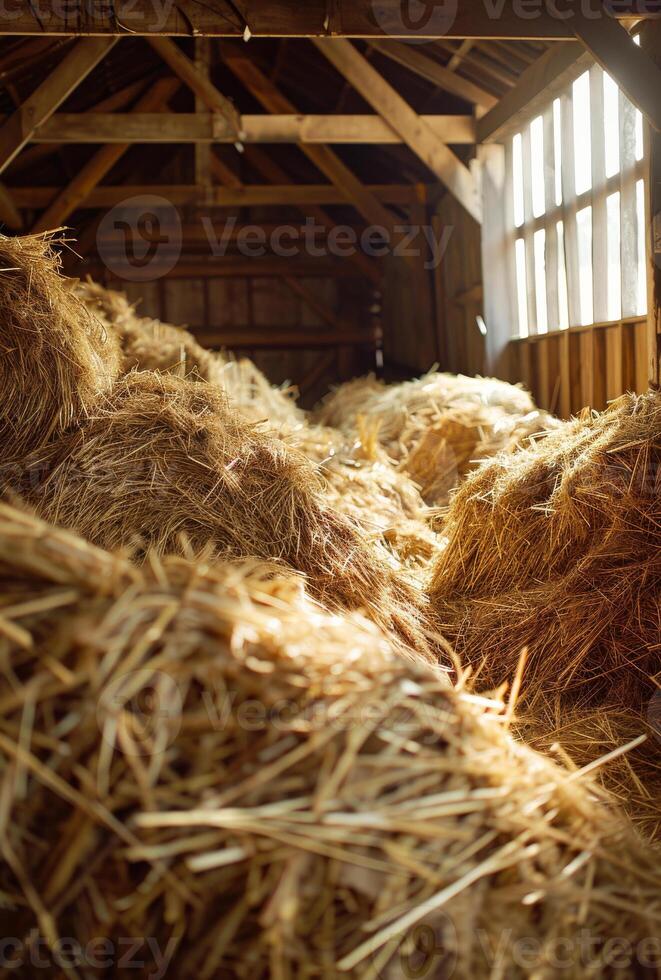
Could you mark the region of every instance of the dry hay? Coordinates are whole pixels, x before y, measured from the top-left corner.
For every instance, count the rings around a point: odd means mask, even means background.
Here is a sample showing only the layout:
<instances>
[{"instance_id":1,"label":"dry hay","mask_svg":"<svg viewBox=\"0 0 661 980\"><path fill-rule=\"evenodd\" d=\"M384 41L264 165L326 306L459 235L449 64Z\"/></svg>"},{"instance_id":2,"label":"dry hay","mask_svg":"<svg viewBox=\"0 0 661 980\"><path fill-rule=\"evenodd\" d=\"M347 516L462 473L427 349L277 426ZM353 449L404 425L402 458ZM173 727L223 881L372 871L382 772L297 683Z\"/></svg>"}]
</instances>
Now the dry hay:
<instances>
[{"instance_id":1,"label":"dry hay","mask_svg":"<svg viewBox=\"0 0 661 980\"><path fill-rule=\"evenodd\" d=\"M152 318L138 316L124 295L88 280L76 284L76 294L86 306L102 318L108 330L113 332L119 340L123 356L123 373L127 373L134 369L164 372L195 380L217 383L220 366L210 351L201 347L187 330Z\"/></svg>"},{"instance_id":2,"label":"dry hay","mask_svg":"<svg viewBox=\"0 0 661 980\"><path fill-rule=\"evenodd\" d=\"M329 605L365 609L386 628L394 627L406 641L424 652L428 647L423 630L428 603L420 591L398 576L394 561L384 561L355 523L326 506L314 469L303 456L251 424L231 408L224 394L210 385L157 373L135 372L119 380L82 427L69 432L27 461L12 489L48 521L74 530L96 545L113 550L127 547L199 555L257 558L278 561L306 575L314 595Z\"/></svg>"},{"instance_id":3,"label":"dry hay","mask_svg":"<svg viewBox=\"0 0 661 980\"><path fill-rule=\"evenodd\" d=\"M611 711L613 725L620 711L638 712L640 732L649 702L659 689L661 662L661 394L652 392L642 396L625 395L601 415L584 414L528 449L492 460L471 476L454 497L444 527L449 542L437 561L431 596L442 627L467 663L480 666L483 683L497 685L511 676L524 647L528 651L523 698L536 718L555 713L557 724L574 712Z\"/></svg>"},{"instance_id":4,"label":"dry hay","mask_svg":"<svg viewBox=\"0 0 661 980\"><path fill-rule=\"evenodd\" d=\"M186 329L151 318L138 316L134 308L123 294L89 281L77 285L76 292L86 305L97 313L119 338L124 358L123 369L125 374L136 368L145 371L161 371L194 380L203 380L223 388L227 393L233 405L252 421L267 421L273 426L301 424L304 415L295 405L293 390L284 391L271 385L253 362L246 358L237 359L203 348Z\"/></svg>"},{"instance_id":5,"label":"dry hay","mask_svg":"<svg viewBox=\"0 0 661 980\"><path fill-rule=\"evenodd\" d=\"M342 386L323 403L317 414L320 423L333 426L348 434L370 427L373 431L373 438L419 486L426 504L436 506L447 505L450 493L460 482L462 477L479 462L503 449L512 450L521 442L558 424L547 413L537 410L529 394L521 388L496 380L431 373L419 379L387 386L371 377L358 379Z\"/></svg>"},{"instance_id":6,"label":"dry hay","mask_svg":"<svg viewBox=\"0 0 661 980\"><path fill-rule=\"evenodd\" d=\"M305 419L305 413L295 403L296 389L291 387L283 388L273 386L249 358L235 358L224 355L215 355L221 364L220 369L219 382L226 391L231 402L251 421L266 421L280 432L286 433L290 428L302 425Z\"/></svg>"},{"instance_id":7,"label":"dry hay","mask_svg":"<svg viewBox=\"0 0 661 980\"><path fill-rule=\"evenodd\" d=\"M336 510L352 518L375 540L386 544L406 569L425 581L442 542L430 527L433 512L425 505L418 488L405 473L399 471L381 448L374 444L369 433L361 433L354 439L347 439L336 429L308 423L304 423L285 432L283 438L315 464L325 486L325 500Z\"/></svg>"},{"instance_id":8,"label":"dry hay","mask_svg":"<svg viewBox=\"0 0 661 980\"><path fill-rule=\"evenodd\" d=\"M0 414L0 436L5 462L37 448L87 414L101 393L106 391L119 371L119 352L113 337L104 330L102 323L78 302L59 273L60 261L52 235L15 238L0 237L0 388L3 396Z\"/></svg>"},{"instance_id":9,"label":"dry hay","mask_svg":"<svg viewBox=\"0 0 661 980\"><path fill-rule=\"evenodd\" d=\"M432 948L434 976L553 979L560 972L570 980L641 975L643 958L658 962L661 886L652 853L641 844L585 773L570 773L512 739L504 703L450 691L432 669L405 663L372 625L356 616L330 615L308 599L298 585L256 565L195 566L180 559L152 560L140 571L68 534L0 505L0 593L3 655L0 672L0 752L2 784L0 815L0 887L5 934L17 937L18 951L27 962L37 937L44 937L38 954L58 964L58 941L69 937L85 955L99 935L117 947L122 937L152 937L140 952L150 970L157 952L171 977L398 977ZM623 972L607 960L628 955L634 964ZM124 975L114 956L104 976Z\"/></svg>"}]
</instances>

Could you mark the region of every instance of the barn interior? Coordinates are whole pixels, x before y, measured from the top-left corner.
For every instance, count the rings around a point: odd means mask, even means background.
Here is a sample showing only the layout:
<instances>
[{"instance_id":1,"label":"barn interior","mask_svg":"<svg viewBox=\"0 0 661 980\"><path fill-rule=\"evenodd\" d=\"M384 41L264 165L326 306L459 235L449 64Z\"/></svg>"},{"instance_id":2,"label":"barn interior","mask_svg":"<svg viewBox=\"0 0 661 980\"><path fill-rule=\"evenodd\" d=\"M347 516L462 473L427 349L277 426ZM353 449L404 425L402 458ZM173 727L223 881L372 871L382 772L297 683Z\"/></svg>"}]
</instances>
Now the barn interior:
<instances>
[{"instance_id":1,"label":"barn interior","mask_svg":"<svg viewBox=\"0 0 661 980\"><path fill-rule=\"evenodd\" d=\"M111 5L38 2L0 9L0 848L0 903L10 939L0 944L1 976L122 977L130 942L140 975L210 978L451 977L661 977L661 392L661 17L652 3L430 2L423 0L276 0L116 0Z\"/></svg>"}]
</instances>

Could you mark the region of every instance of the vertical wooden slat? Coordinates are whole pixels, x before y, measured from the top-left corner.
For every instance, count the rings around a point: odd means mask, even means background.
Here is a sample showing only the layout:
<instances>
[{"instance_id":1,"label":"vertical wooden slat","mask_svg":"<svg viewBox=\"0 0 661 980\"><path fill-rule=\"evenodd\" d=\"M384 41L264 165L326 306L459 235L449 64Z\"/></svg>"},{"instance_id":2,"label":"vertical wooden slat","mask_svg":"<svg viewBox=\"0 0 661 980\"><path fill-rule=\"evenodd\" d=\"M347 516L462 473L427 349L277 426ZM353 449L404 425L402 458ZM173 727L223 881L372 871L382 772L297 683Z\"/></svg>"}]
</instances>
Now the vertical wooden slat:
<instances>
[{"instance_id":1,"label":"vertical wooden slat","mask_svg":"<svg viewBox=\"0 0 661 980\"><path fill-rule=\"evenodd\" d=\"M558 339L559 359L559 373L560 385L558 411L563 418L567 418L571 415L572 407L571 364L574 351L570 342L570 337L568 331L563 331Z\"/></svg>"},{"instance_id":2,"label":"vertical wooden slat","mask_svg":"<svg viewBox=\"0 0 661 980\"><path fill-rule=\"evenodd\" d=\"M593 393L591 401L592 407L598 410L602 410L606 407L607 399L606 337L604 329L590 330L590 335L592 339L593 357Z\"/></svg>"},{"instance_id":3,"label":"vertical wooden slat","mask_svg":"<svg viewBox=\"0 0 661 980\"><path fill-rule=\"evenodd\" d=\"M621 342L622 382L622 391L636 391L636 363L635 338L636 324L623 324Z\"/></svg>"},{"instance_id":4,"label":"vertical wooden slat","mask_svg":"<svg viewBox=\"0 0 661 980\"><path fill-rule=\"evenodd\" d=\"M581 321L577 229L575 206L576 197L573 120L573 103L570 95L563 95L561 102L562 108L562 182L564 217L564 236L567 273L569 316L570 326L579 325Z\"/></svg>"},{"instance_id":5,"label":"vertical wooden slat","mask_svg":"<svg viewBox=\"0 0 661 980\"><path fill-rule=\"evenodd\" d=\"M606 197L603 191L606 181L604 125L604 94L603 71L599 65L594 65L590 71L591 129L592 182L593 278L594 316L595 322L605 322L608 318L608 258L607 213Z\"/></svg>"},{"instance_id":6,"label":"vertical wooden slat","mask_svg":"<svg viewBox=\"0 0 661 980\"><path fill-rule=\"evenodd\" d=\"M622 329L621 323L605 329L606 381L606 400L609 401L618 397L623 393Z\"/></svg>"},{"instance_id":7,"label":"vertical wooden slat","mask_svg":"<svg viewBox=\"0 0 661 980\"><path fill-rule=\"evenodd\" d=\"M634 346L635 354L635 390L639 393L643 393L648 389L650 377L649 323L637 323L634 328L635 334Z\"/></svg>"},{"instance_id":8,"label":"vertical wooden slat","mask_svg":"<svg viewBox=\"0 0 661 980\"><path fill-rule=\"evenodd\" d=\"M654 129L649 125L644 125L645 143L645 152L647 163L646 212L647 240L647 292L648 308L646 370L648 380L657 384L661 381L661 133ZM641 32L641 46L657 64L661 66L661 22L657 19L644 23Z\"/></svg>"},{"instance_id":9,"label":"vertical wooden slat","mask_svg":"<svg viewBox=\"0 0 661 980\"><path fill-rule=\"evenodd\" d=\"M587 406L595 407L595 353L594 330L587 330L579 334L580 356L580 365L581 407Z\"/></svg>"},{"instance_id":10,"label":"vertical wooden slat","mask_svg":"<svg viewBox=\"0 0 661 980\"><path fill-rule=\"evenodd\" d=\"M537 382L539 397L539 403L542 408L550 411L553 385L549 370L550 364L550 354L551 340L545 338L534 343L534 347L537 358Z\"/></svg>"},{"instance_id":11,"label":"vertical wooden slat","mask_svg":"<svg viewBox=\"0 0 661 980\"><path fill-rule=\"evenodd\" d=\"M570 373L570 413L576 414L584 407L585 403L582 396L582 382L581 373L583 360L581 352L581 334L573 334L567 333L568 340L570 348L569 365Z\"/></svg>"}]
</instances>

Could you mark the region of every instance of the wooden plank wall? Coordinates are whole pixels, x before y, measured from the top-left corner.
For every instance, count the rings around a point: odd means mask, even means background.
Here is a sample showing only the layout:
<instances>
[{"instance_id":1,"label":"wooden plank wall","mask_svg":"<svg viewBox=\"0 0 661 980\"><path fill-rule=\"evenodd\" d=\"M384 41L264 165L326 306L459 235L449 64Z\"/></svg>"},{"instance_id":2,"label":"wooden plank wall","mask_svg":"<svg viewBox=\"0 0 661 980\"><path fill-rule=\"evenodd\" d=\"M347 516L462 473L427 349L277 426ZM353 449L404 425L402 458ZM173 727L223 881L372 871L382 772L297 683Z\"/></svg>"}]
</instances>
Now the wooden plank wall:
<instances>
[{"instance_id":1,"label":"wooden plank wall","mask_svg":"<svg viewBox=\"0 0 661 980\"><path fill-rule=\"evenodd\" d=\"M269 278L163 279L155 282L131 283L108 277L104 284L125 294L140 314L190 328L192 333L208 336L214 329L273 331L275 338L279 329L313 330L328 329L328 324L282 281ZM341 347L322 350L311 348L282 349L274 342L273 348L253 348L249 346L234 348L235 354L249 356L274 384L292 383L301 389L303 404L310 406L326 393L330 385L373 369L374 355L368 350ZM319 301L350 323L365 327L369 314L370 294L361 280L304 279ZM324 359L324 371L318 373Z\"/></svg>"},{"instance_id":2,"label":"wooden plank wall","mask_svg":"<svg viewBox=\"0 0 661 980\"><path fill-rule=\"evenodd\" d=\"M586 406L602 411L609 401L628 391L645 392L648 388L647 316L640 316L617 322L535 335L512 342L512 381L522 381L532 392L539 406L564 417L576 413Z\"/></svg>"}]
</instances>

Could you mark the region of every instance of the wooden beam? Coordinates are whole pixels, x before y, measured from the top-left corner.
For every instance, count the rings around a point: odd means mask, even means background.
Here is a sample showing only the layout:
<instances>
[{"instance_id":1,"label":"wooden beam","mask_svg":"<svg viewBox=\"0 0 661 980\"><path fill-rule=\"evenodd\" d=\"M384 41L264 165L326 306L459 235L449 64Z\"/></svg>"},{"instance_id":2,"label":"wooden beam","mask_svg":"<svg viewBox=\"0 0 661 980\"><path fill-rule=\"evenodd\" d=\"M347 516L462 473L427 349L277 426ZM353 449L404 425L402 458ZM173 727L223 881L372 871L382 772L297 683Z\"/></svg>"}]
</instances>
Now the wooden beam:
<instances>
[{"instance_id":1,"label":"wooden beam","mask_svg":"<svg viewBox=\"0 0 661 980\"><path fill-rule=\"evenodd\" d=\"M588 50L611 76L630 101L639 109L657 132L661 132L661 69L647 52L636 45L626 29L610 17L604 16L597 20L576 16L572 22L573 29Z\"/></svg>"},{"instance_id":2,"label":"wooden beam","mask_svg":"<svg viewBox=\"0 0 661 980\"><path fill-rule=\"evenodd\" d=\"M299 142L299 147L314 164L353 205L370 224L381 225L391 230L393 226L393 217L377 198L353 173L332 150L325 146L313 146ZM224 61L236 76L269 113L296 114L296 109L249 57L235 48L224 44L222 51Z\"/></svg>"},{"instance_id":3,"label":"wooden beam","mask_svg":"<svg viewBox=\"0 0 661 980\"><path fill-rule=\"evenodd\" d=\"M241 118L235 107L213 84L207 75L196 66L170 38L158 36L149 37L149 42L154 49L183 83L187 85L200 101L206 105L210 112L217 114L225 119L234 134L235 140L240 139L241 125Z\"/></svg>"},{"instance_id":4,"label":"wooden beam","mask_svg":"<svg viewBox=\"0 0 661 980\"><path fill-rule=\"evenodd\" d=\"M317 349L344 346L359 346L376 347L376 337L372 331L362 330L325 331L306 328L295 330L275 326L267 330L239 329L228 331L223 329L213 330L195 331L194 335L197 341L207 347L250 348L262 348L285 349L290 348Z\"/></svg>"},{"instance_id":5,"label":"wooden beam","mask_svg":"<svg viewBox=\"0 0 661 980\"><path fill-rule=\"evenodd\" d=\"M138 96L145 91L146 85L144 79L124 87L98 103L85 113L109 113L124 109ZM30 146L24 149L8 168L8 174L23 169L43 159L56 152L62 144L58 139L53 142L43 143L33 140ZM44 125L48 127L52 125L53 120L59 118L56 112ZM36 132L41 132L41 128Z\"/></svg>"},{"instance_id":6,"label":"wooden beam","mask_svg":"<svg viewBox=\"0 0 661 980\"><path fill-rule=\"evenodd\" d=\"M96 38L80 40L51 73L16 111L6 120L0 129L0 174L30 140L36 129L49 118L79 84L93 69L116 42L113 38Z\"/></svg>"},{"instance_id":7,"label":"wooden beam","mask_svg":"<svg viewBox=\"0 0 661 980\"><path fill-rule=\"evenodd\" d=\"M227 255L209 260L199 258L183 257L168 274L168 278L183 279L249 278L267 278L282 279L287 277L296 278L356 278L358 274L354 265L346 259L301 257L297 258L287 258L280 256L248 257L237 255ZM102 279L104 275L104 266L92 263L86 271L94 278Z\"/></svg>"},{"instance_id":8,"label":"wooden beam","mask_svg":"<svg viewBox=\"0 0 661 980\"><path fill-rule=\"evenodd\" d=\"M36 233L60 227L74 211L83 206L91 193L130 147L130 143L116 143L104 146L78 171L67 187L63 190L34 224L31 232ZM137 102L136 111L153 111L159 106L165 106L180 85L178 79L166 78L155 82L151 89Z\"/></svg>"},{"instance_id":9,"label":"wooden beam","mask_svg":"<svg viewBox=\"0 0 661 980\"><path fill-rule=\"evenodd\" d=\"M552 46L521 75L515 87L504 96L493 109L477 122L477 143L498 141L505 129L515 128L521 122L527 121L538 110L542 113L552 98L591 65L592 59L576 40Z\"/></svg>"},{"instance_id":10,"label":"wooden beam","mask_svg":"<svg viewBox=\"0 0 661 980\"><path fill-rule=\"evenodd\" d=\"M58 113L36 131L33 137L33 143L110 143L114 142L201 143L233 144L237 137L229 125L207 113L172 113L167 116L138 112L127 114L87 112L74 114ZM378 115L286 115L247 115L242 118L243 143L366 144L402 144L404 139ZM426 115L420 117L437 138L446 143L473 145L477 137L474 117L466 115Z\"/></svg>"},{"instance_id":11,"label":"wooden beam","mask_svg":"<svg viewBox=\"0 0 661 980\"><path fill-rule=\"evenodd\" d=\"M136 185L99 186L92 191L86 201L86 206L93 208L112 207L130 197L141 195L156 195L167 198L173 205L192 205L228 208L247 206L270 206L345 205L351 202L347 194L331 185L248 185L240 189L219 187L214 187L209 190L195 185L173 184L138 184ZM8 186L8 190L18 208L43 208L49 206L61 192L60 187L44 186ZM406 206L419 200L420 189L416 186L406 185L370 185L365 189L380 202L402 206Z\"/></svg>"},{"instance_id":12,"label":"wooden beam","mask_svg":"<svg viewBox=\"0 0 661 980\"><path fill-rule=\"evenodd\" d=\"M435 134L399 94L373 67L347 39L325 39L314 41L315 45L347 80L403 139L413 151L445 185L474 219L481 223L481 203L475 179L470 171Z\"/></svg>"},{"instance_id":13,"label":"wooden beam","mask_svg":"<svg viewBox=\"0 0 661 980\"><path fill-rule=\"evenodd\" d=\"M151 0L114 0L113 4L78 3L73 10L66 4L29 3L12 4L0 23L0 33L14 35L144 35L244 37L313 37L330 36L433 39L443 36L456 38L569 39L571 35L571 19L553 15L544 3L527 7L523 16L520 5L508 0L500 6L494 3L457 3L454 17L448 18L444 8L451 6L441 4L440 20L431 13L419 27L410 28L403 17L401 0L379 0L378 8L372 0L314 0L273 0L269 3L238 4L233 0L214 0L213 4L200 3L195 0L178 0L177 4L155 3ZM641 16L653 16L650 4L641 4L631 0L620 0L611 6L616 17L624 19ZM599 0L583 0L594 11L601 9Z\"/></svg>"},{"instance_id":14,"label":"wooden beam","mask_svg":"<svg viewBox=\"0 0 661 980\"><path fill-rule=\"evenodd\" d=\"M436 86L486 110L495 106L498 100L494 95L469 80L457 75L454 68L442 66L431 58L410 46L394 41L377 40L370 43L372 48Z\"/></svg>"}]
</instances>

